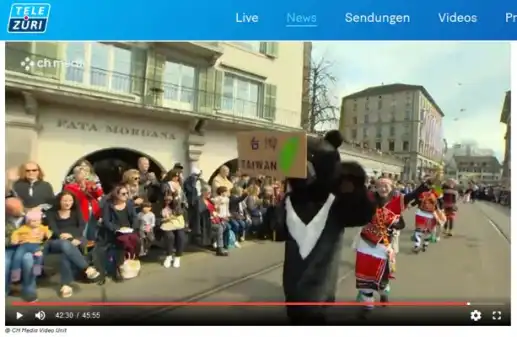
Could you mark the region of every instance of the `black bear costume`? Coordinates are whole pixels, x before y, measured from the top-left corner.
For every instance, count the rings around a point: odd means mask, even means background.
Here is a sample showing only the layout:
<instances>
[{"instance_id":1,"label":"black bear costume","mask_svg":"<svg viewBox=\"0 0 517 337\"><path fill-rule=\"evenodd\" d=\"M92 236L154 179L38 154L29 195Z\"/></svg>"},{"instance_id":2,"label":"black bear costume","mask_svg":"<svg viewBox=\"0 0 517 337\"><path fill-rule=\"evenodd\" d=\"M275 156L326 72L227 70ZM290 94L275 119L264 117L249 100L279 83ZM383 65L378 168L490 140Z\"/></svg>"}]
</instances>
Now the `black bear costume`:
<instances>
[{"instance_id":1,"label":"black bear costume","mask_svg":"<svg viewBox=\"0 0 517 337\"><path fill-rule=\"evenodd\" d=\"M372 219L375 208L368 195L365 170L356 162L341 162L338 150L343 141L339 132L334 130L327 133L324 138L308 138L307 179L287 179L290 190L279 207L275 224L278 241L285 241L285 256L283 274L283 285L286 302L334 302L337 284L341 252L344 245L344 228L362 226ZM325 323L325 306L291 306L287 305L287 315L293 324Z\"/></svg>"}]
</instances>

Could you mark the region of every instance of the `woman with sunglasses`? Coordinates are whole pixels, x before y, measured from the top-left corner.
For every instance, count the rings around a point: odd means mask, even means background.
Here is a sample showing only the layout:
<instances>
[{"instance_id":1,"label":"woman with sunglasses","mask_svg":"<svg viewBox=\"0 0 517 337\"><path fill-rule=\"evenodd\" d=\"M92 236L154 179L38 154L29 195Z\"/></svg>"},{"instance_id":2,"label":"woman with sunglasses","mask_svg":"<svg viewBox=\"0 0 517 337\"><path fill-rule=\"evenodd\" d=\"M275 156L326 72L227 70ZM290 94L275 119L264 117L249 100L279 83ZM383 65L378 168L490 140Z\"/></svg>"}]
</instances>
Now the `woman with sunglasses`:
<instances>
[{"instance_id":1,"label":"woman with sunglasses","mask_svg":"<svg viewBox=\"0 0 517 337\"><path fill-rule=\"evenodd\" d=\"M144 201L143 195L145 195L145 189L141 188L140 181L141 176L139 171L135 169L131 169L124 172L122 180L122 185L126 186L128 193L128 198L133 201L133 202L139 209Z\"/></svg>"},{"instance_id":2,"label":"woman with sunglasses","mask_svg":"<svg viewBox=\"0 0 517 337\"><path fill-rule=\"evenodd\" d=\"M16 194L22 201L26 209L30 209L38 207L45 210L46 206L52 205L55 197L53 189L50 183L44 181L44 174L40 166L34 162L28 162L20 167L19 178L13 185L13 189Z\"/></svg>"},{"instance_id":3,"label":"woman with sunglasses","mask_svg":"<svg viewBox=\"0 0 517 337\"><path fill-rule=\"evenodd\" d=\"M125 257L125 245L132 244L138 246L133 249L136 256L139 243L133 240L138 234L139 226L138 219L135 207L133 203L129 198L129 192L126 185L120 185L114 188L114 189L104 205L102 211L102 222L99 228L96 245L94 250L95 264L101 275L101 279L100 284L104 284L106 273L106 261L109 261L112 253L115 266L114 280L119 282L123 280L119 267L123 264ZM132 239L120 241L121 233L126 235L125 239Z\"/></svg>"}]
</instances>

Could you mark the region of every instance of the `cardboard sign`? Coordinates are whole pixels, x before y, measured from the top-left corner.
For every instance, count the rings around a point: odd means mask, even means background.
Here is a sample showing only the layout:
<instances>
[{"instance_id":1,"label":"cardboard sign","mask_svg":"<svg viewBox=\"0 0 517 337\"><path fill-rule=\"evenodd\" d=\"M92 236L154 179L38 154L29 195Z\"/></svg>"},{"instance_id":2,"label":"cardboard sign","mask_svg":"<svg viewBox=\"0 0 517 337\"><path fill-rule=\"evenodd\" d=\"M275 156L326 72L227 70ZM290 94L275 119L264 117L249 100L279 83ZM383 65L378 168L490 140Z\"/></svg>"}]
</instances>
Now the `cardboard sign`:
<instances>
[{"instance_id":1,"label":"cardboard sign","mask_svg":"<svg viewBox=\"0 0 517 337\"><path fill-rule=\"evenodd\" d=\"M260 175L271 176L278 179L288 178L306 178L307 150L307 136L305 132L256 131L237 133L238 153L238 162L240 172L251 176L256 176Z\"/></svg>"}]
</instances>

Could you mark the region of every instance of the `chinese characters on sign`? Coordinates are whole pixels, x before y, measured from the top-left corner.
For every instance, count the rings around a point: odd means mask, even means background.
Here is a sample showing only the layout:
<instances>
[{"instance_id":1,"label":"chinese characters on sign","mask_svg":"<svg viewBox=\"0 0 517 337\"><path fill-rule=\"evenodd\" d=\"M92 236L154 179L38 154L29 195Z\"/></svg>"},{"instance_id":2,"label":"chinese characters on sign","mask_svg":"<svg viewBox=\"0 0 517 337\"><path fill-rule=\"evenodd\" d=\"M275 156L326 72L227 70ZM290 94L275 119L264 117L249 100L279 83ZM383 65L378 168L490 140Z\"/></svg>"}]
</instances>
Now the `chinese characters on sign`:
<instances>
[{"instance_id":1,"label":"chinese characters on sign","mask_svg":"<svg viewBox=\"0 0 517 337\"><path fill-rule=\"evenodd\" d=\"M307 135L303 132L252 131L254 132L241 132L237 134L238 146L238 154L239 170L243 173L254 176L259 175L271 176L280 179L288 177L297 178L306 178L307 146Z\"/></svg>"}]
</instances>

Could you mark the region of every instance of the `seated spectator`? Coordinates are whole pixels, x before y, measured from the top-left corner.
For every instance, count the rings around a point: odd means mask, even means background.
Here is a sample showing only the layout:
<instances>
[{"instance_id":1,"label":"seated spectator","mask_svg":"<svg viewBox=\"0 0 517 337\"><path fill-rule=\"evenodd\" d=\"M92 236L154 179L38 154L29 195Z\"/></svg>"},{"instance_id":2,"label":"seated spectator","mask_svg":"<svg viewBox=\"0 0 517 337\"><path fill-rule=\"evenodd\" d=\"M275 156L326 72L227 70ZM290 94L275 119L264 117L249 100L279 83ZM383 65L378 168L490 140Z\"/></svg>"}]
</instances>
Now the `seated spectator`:
<instances>
[{"instance_id":1,"label":"seated spectator","mask_svg":"<svg viewBox=\"0 0 517 337\"><path fill-rule=\"evenodd\" d=\"M275 195L275 189L272 185L267 185L263 187L260 211L262 214L262 224L259 231L259 237L263 239L267 239L272 237L273 229L272 231L271 219L274 213L274 209L277 202Z\"/></svg>"},{"instance_id":2,"label":"seated spectator","mask_svg":"<svg viewBox=\"0 0 517 337\"><path fill-rule=\"evenodd\" d=\"M248 186L248 182L249 184L250 179L249 175L245 174L242 174L237 184L238 184L239 188L240 186L244 191Z\"/></svg>"},{"instance_id":3,"label":"seated spectator","mask_svg":"<svg viewBox=\"0 0 517 337\"><path fill-rule=\"evenodd\" d=\"M231 213L230 214L229 204L230 200L229 195L230 194L228 188L224 186L220 186L216 192L216 197L212 198L212 202L220 219L224 222L228 229L232 231L235 238L243 236L244 229L237 222L237 226L233 227L230 223ZM240 248L240 244L236 238L231 244L235 246L236 248ZM228 230L227 246L230 244L230 233Z\"/></svg>"},{"instance_id":4,"label":"seated spectator","mask_svg":"<svg viewBox=\"0 0 517 337\"><path fill-rule=\"evenodd\" d=\"M74 175L74 179L69 183L64 186L63 190L71 192L74 195L77 206L80 210L80 214L82 214L86 227L84 228L85 232L80 236L90 240L95 240L96 234L98 227L98 222L101 216L101 210L99 202L104 193L100 184L88 179L88 173L82 166L78 166L73 169Z\"/></svg>"},{"instance_id":5,"label":"seated spectator","mask_svg":"<svg viewBox=\"0 0 517 337\"><path fill-rule=\"evenodd\" d=\"M228 179L230 172L229 168L224 165L219 169L219 173L213 178L212 185L212 191L215 193L219 187L223 186L230 190L234 187L233 186L232 182Z\"/></svg>"},{"instance_id":6,"label":"seated spectator","mask_svg":"<svg viewBox=\"0 0 517 337\"><path fill-rule=\"evenodd\" d=\"M187 211L189 228L193 236L199 236L202 234L200 218L200 197L201 191L202 181L201 177L202 173L198 168L193 168L190 175L185 180L183 184L183 188L185 196L185 200L187 204Z\"/></svg>"},{"instance_id":7,"label":"seated spectator","mask_svg":"<svg viewBox=\"0 0 517 337\"><path fill-rule=\"evenodd\" d=\"M161 213L162 218L161 229L163 232L167 254L163 264L165 268L171 268L171 263L174 268L180 268L180 259L183 253L186 244L185 223L181 201L177 191L174 191L170 196L166 197L166 204Z\"/></svg>"},{"instance_id":8,"label":"seated spectator","mask_svg":"<svg viewBox=\"0 0 517 337\"><path fill-rule=\"evenodd\" d=\"M99 186L98 187L102 188L101 183L99 178L95 173L94 169L90 162L84 159L80 161L76 167L81 167L85 175L85 179L90 182L94 183ZM63 185L64 186L68 184L76 182L76 175L73 171L73 173L67 176Z\"/></svg>"},{"instance_id":9,"label":"seated spectator","mask_svg":"<svg viewBox=\"0 0 517 337\"><path fill-rule=\"evenodd\" d=\"M270 207L274 206L275 204L274 188L270 185L264 185L261 198L262 202L261 207L263 214Z\"/></svg>"},{"instance_id":10,"label":"seated spectator","mask_svg":"<svg viewBox=\"0 0 517 337\"><path fill-rule=\"evenodd\" d=\"M279 201L283 200L285 192L285 182L278 181L277 180L273 186L273 193L275 202L275 206Z\"/></svg>"},{"instance_id":11,"label":"seated spectator","mask_svg":"<svg viewBox=\"0 0 517 337\"><path fill-rule=\"evenodd\" d=\"M112 253L115 264L115 270L114 281L119 282L124 281L120 272L120 266L124 263L126 254L128 254L132 257L136 255L140 245L138 234L138 219L135 207L130 199L128 199L129 194L126 185L116 186L102 208L102 223L99 228L96 244L94 251L96 265L101 274L101 279L100 284L104 284L106 273L106 261L109 261Z\"/></svg>"},{"instance_id":12,"label":"seated spectator","mask_svg":"<svg viewBox=\"0 0 517 337\"><path fill-rule=\"evenodd\" d=\"M5 244L5 276L6 296L9 295L11 283L11 269L12 263L16 250L17 246L10 244L9 240L12 234L24 221L24 210L22 200L15 197L8 197L5 201L6 209ZM28 252L23 255L21 263L21 295L23 299L29 302L33 302L37 301L36 275L33 274L34 259L34 255Z\"/></svg>"},{"instance_id":13,"label":"seated spectator","mask_svg":"<svg viewBox=\"0 0 517 337\"><path fill-rule=\"evenodd\" d=\"M49 182L44 181L44 174L40 166L34 162L28 162L20 167L19 178L13 185L13 189L16 194L23 202L25 209L39 208L44 210L50 208L46 206L52 205L55 197L53 189Z\"/></svg>"},{"instance_id":14,"label":"seated spectator","mask_svg":"<svg viewBox=\"0 0 517 337\"><path fill-rule=\"evenodd\" d=\"M229 198L229 208L230 216L229 223L232 230L236 235L237 240L241 242L245 240L245 231L247 227L245 209L245 205L243 205L243 201L247 198L247 194L243 193L243 189L238 186L234 186L231 191L231 194Z\"/></svg>"},{"instance_id":15,"label":"seated spectator","mask_svg":"<svg viewBox=\"0 0 517 337\"><path fill-rule=\"evenodd\" d=\"M149 170L150 166L150 162L148 158L144 157L140 157L138 160L138 170L140 175L138 183L139 185L139 190L138 195L145 200L149 201L153 203L157 201L159 197L159 187L160 185L155 173L150 171Z\"/></svg>"},{"instance_id":16,"label":"seated spectator","mask_svg":"<svg viewBox=\"0 0 517 337\"><path fill-rule=\"evenodd\" d=\"M247 190L248 196L246 199L246 207L251 219L251 228L252 232L257 233L260 229L262 225L263 221L262 206L262 202L259 197L260 192L260 188L256 184L251 184Z\"/></svg>"},{"instance_id":17,"label":"seated spectator","mask_svg":"<svg viewBox=\"0 0 517 337\"><path fill-rule=\"evenodd\" d=\"M183 167L178 163L176 163L173 169L169 171L165 178L162 182L161 189L161 194L164 199L162 203L163 207L170 201L170 197L176 193L179 198L180 205L183 211L184 219L185 221L188 220L188 211L187 213L188 203L183 188L182 173ZM186 221L186 226L188 223Z\"/></svg>"},{"instance_id":18,"label":"seated spectator","mask_svg":"<svg viewBox=\"0 0 517 337\"><path fill-rule=\"evenodd\" d=\"M10 239L10 244L17 247L11 261L11 278L12 282L17 282L21 280L22 264L23 256L27 253L33 254L34 259L33 272L35 276L41 275L43 263L43 246L46 240L50 239L51 233L46 225L45 227L42 222L43 214L40 210L35 209L28 212L25 217L26 222L12 232Z\"/></svg>"},{"instance_id":19,"label":"seated spectator","mask_svg":"<svg viewBox=\"0 0 517 337\"><path fill-rule=\"evenodd\" d=\"M141 176L139 171L135 169L131 169L124 172L122 180L122 185L124 185L128 192L128 199L133 201L133 204L137 207L137 211L140 211L140 207L144 201L145 194L145 190L140 188L140 180Z\"/></svg>"},{"instance_id":20,"label":"seated spectator","mask_svg":"<svg viewBox=\"0 0 517 337\"><path fill-rule=\"evenodd\" d=\"M228 252L226 248L227 243L225 239L229 226L224 222L222 220L217 213L215 206L210 199L211 195L211 188L207 185L202 188L202 198L205 208L203 211L202 217L207 217L209 220L214 239L214 246L216 250L216 256L228 256Z\"/></svg>"},{"instance_id":21,"label":"seated spectator","mask_svg":"<svg viewBox=\"0 0 517 337\"><path fill-rule=\"evenodd\" d=\"M140 256L144 256L147 255L155 239L154 232L156 221L155 215L152 211L152 204L149 202L144 202L142 205L141 211L138 215L140 234L141 245L140 252Z\"/></svg>"},{"instance_id":22,"label":"seated spectator","mask_svg":"<svg viewBox=\"0 0 517 337\"><path fill-rule=\"evenodd\" d=\"M49 227L52 232L52 238L48 244L50 253L61 254L60 259L60 272L61 284L60 293L63 298L71 297L73 293L73 289L71 285L74 280L77 273L83 273L91 280L97 280L101 274L94 268L89 266L86 258L82 253L86 246L86 239L84 238L85 222L78 204L75 201L74 194L68 191L64 191L57 196L57 200L55 206L48 211L46 220Z\"/></svg>"},{"instance_id":23,"label":"seated spectator","mask_svg":"<svg viewBox=\"0 0 517 337\"><path fill-rule=\"evenodd\" d=\"M5 180L5 191L6 199L12 197L16 197L16 193L13 189L13 185L19 178L19 168L12 168L8 170L7 169Z\"/></svg>"}]
</instances>

